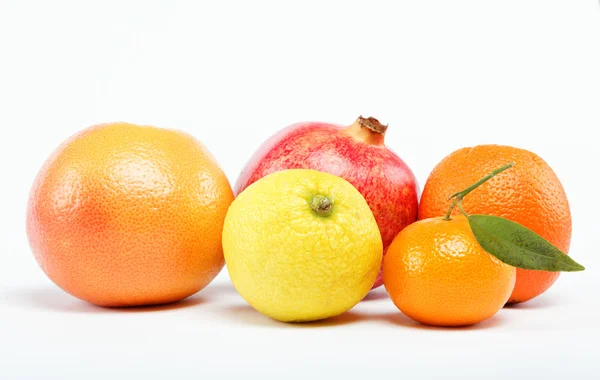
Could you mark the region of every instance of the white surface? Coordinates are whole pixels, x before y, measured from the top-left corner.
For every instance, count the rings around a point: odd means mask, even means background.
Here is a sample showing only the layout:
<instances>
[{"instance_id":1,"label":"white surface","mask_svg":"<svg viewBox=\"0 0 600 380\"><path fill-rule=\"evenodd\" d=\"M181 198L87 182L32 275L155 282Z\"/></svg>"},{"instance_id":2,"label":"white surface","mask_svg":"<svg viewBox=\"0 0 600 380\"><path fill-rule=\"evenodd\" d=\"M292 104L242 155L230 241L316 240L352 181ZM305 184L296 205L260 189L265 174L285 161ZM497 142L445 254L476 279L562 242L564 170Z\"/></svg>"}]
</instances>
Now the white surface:
<instances>
[{"instance_id":1,"label":"white surface","mask_svg":"<svg viewBox=\"0 0 600 380\"><path fill-rule=\"evenodd\" d=\"M176 2L100 3L0 1L0 379L193 378L283 378L423 378L453 376L464 378L599 378L598 351L600 312L598 169L597 129L600 124L600 7L597 1L420 1L392 3L250 2L202 4ZM202 140L218 159L233 183L245 161L263 140L282 127L301 120L318 120L349 124L360 114L376 116L390 125L387 143L412 167L422 185L433 166L448 153L460 147L482 143L502 143L527 148L546 158L562 180L572 204L574 227L571 254L588 268L584 273L564 274L552 289L533 302L503 310L488 322L468 329L436 329L414 324L400 314L381 290L341 318L310 325L278 324L249 309L229 284L226 271L206 290L180 304L146 309L110 310L94 307L66 295L45 278L29 251L24 230L25 205L30 185L45 158L64 138L93 123L121 120L186 130Z\"/></svg>"}]
</instances>

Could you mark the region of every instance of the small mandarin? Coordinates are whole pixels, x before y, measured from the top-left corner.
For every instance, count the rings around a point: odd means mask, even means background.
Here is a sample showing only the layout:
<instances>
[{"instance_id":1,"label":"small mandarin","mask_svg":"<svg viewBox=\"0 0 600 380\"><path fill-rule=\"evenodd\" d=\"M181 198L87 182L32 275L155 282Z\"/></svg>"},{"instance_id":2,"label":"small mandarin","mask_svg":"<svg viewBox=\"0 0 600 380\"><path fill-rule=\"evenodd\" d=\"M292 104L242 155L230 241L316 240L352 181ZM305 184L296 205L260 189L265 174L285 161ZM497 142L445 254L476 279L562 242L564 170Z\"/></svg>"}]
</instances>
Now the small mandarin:
<instances>
[{"instance_id":1,"label":"small mandarin","mask_svg":"<svg viewBox=\"0 0 600 380\"><path fill-rule=\"evenodd\" d=\"M504 306L514 288L516 277L516 269L500 261L488 253L479 245L472 232L466 217L459 215L449 220L434 218L419 221L407 227L394 239L384 259L383 270L385 288L395 304L402 312L411 318L422 323L440 326L458 326L474 324L488 319Z\"/></svg>"}]
</instances>

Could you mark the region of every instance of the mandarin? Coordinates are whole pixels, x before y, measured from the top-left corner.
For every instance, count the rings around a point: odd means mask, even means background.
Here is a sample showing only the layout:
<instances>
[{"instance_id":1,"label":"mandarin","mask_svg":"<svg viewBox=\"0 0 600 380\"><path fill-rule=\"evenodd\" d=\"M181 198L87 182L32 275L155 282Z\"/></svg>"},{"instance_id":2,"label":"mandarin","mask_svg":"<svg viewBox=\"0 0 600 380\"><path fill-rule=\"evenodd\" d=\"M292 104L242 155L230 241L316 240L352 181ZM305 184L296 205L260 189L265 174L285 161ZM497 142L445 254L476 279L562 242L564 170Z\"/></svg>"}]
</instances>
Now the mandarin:
<instances>
[{"instance_id":1,"label":"mandarin","mask_svg":"<svg viewBox=\"0 0 600 380\"><path fill-rule=\"evenodd\" d=\"M467 217L460 215L448 220L441 218L432 218L419 221L412 224L399 233L390 246L383 262L384 285L395 305L407 316L422 323L439 326L459 326L475 324L491 317L503 307L513 290L516 277L516 268L502 262L487 252L480 246L472 232Z\"/></svg>"}]
</instances>

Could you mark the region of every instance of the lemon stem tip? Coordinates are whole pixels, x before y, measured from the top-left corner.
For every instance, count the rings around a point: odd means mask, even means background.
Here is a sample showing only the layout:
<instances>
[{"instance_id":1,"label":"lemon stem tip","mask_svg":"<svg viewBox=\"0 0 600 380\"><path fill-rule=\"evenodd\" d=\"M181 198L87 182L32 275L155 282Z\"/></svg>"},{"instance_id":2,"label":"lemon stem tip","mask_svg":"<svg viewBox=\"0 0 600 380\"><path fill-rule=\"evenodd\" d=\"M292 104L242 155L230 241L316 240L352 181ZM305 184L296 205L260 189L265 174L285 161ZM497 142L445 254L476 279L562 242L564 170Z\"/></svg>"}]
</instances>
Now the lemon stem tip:
<instances>
[{"instance_id":1,"label":"lemon stem tip","mask_svg":"<svg viewBox=\"0 0 600 380\"><path fill-rule=\"evenodd\" d=\"M329 216L331 213L333 204L332 200L325 196L318 194L311 198L309 203L311 208L317 215L322 216Z\"/></svg>"}]
</instances>

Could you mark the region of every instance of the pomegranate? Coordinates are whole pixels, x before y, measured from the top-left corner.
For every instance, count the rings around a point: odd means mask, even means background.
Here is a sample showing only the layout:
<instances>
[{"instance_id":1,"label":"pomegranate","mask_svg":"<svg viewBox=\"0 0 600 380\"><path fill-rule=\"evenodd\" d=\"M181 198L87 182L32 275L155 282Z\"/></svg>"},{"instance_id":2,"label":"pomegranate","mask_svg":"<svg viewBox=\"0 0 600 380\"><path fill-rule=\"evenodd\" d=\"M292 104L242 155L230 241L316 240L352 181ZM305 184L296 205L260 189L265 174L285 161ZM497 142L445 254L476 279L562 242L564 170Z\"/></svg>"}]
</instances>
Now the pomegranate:
<instances>
[{"instance_id":1,"label":"pomegranate","mask_svg":"<svg viewBox=\"0 0 600 380\"><path fill-rule=\"evenodd\" d=\"M383 241L384 253L396 235L405 227L417 220L418 198L417 200L418 187L416 179L408 166L393 152L384 145L384 138L387 127L374 118L365 118L361 117L348 127L318 122L305 122L292 125L277 133L265 142L254 155L243 170L235 186L236 195L240 193L248 186L259 179L274 172L287 169L304 168L317 170L340 176L354 185L367 201L377 221ZM382 282L381 271L373 288L380 286Z\"/></svg>"}]
</instances>

